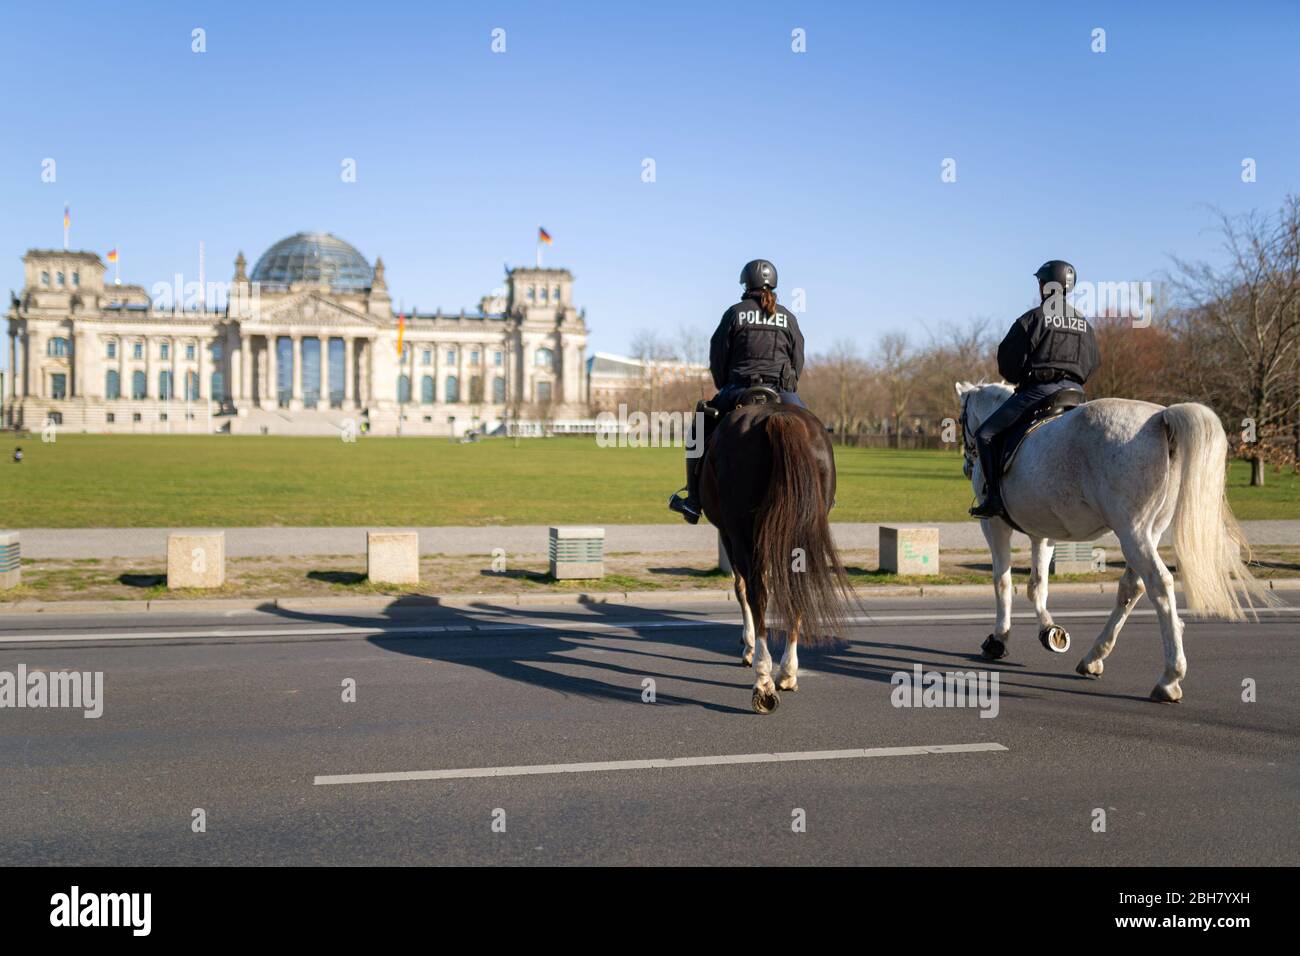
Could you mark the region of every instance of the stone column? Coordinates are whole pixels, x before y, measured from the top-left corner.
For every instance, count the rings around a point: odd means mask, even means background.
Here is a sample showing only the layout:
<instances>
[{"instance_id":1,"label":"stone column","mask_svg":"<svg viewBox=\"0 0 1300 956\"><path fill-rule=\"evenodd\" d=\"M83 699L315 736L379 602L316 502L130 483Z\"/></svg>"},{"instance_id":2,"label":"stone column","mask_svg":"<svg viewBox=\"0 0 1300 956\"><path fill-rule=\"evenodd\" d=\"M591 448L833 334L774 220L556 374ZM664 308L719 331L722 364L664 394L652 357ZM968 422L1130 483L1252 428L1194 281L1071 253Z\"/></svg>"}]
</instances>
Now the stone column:
<instances>
[{"instance_id":1,"label":"stone column","mask_svg":"<svg viewBox=\"0 0 1300 956\"><path fill-rule=\"evenodd\" d=\"M368 404L373 404L375 400L374 383L374 346L375 342L374 338L369 338L365 340L366 360L366 370L364 394Z\"/></svg>"},{"instance_id":2,"label":"stone column","mask_svg":"<svg viewBox=\"0 0 1300 956\"><path fill-rule=\"evenodd\" d=\"M290 409L302 409L302 337L296 334L292 336L292 364Z\"/></svg>"},{"instance_id":3,"label":"stone column","mask_svg":"<svg viewBox=\"0 0 1300 956\"><path fill-rule=\"evenodd\" d=\"M156 397L156 385L153 379L153 354L154 342L152 338L146 335L143 339L145 387L144 391L145 399L152 399Z\"/></svg>"},{"instance_id":4,"label":"stone column","mask_svg":"<svg viewBox=\"0 0 1300 956\"><path fill-rule=\"evenodd\" d=\"M125 356L127 343L124 341L123 337L119 335L116 340L117 342L117 355L119 383L119 399L123 398L130 399L130 384L126 376L126 361Z\"/></svg>"},{"instance_id":5,"label":"stone column","mask_svg":"<svg viewBox=\"0 0 1300 956\"><path fill-rule=\"evenodd\" d=\"M18 337L16 330L11 330L9 337L9 397L11 401L18 398L18 357L17 353Z\"/></svg>"},{"instance_id":6,"label":"stone column","mask_svg":"<svg viewBox=\"0 0 1300 956\"><path fill-rule=\"evenodd\" d=\"M242 402L250 404L254 396L253 380L254 372L252 356L251 337L240 328L240 398Z\"/></svg>"},{"instance_id":7,"label":"stone column","mask_svg":"<svg viewBox=\"0 0 1300 956\"><path fill-rule=\"evenodd\" d=\"M200 336L197 347L197 400L203 400L205 396L210 399L212 397L210 387L205 387L205 355L209 344L204 338Z\"/></svg>"},{"instance_id":8,"label":"stone column","mask_svg":"<svg viewBox=\"0 0 1300 956\"><path fill-rule=\"evenodd\" d=\"M263 400L265 408L273 409L278 407L278 335L273 333L266 336L266 359L267 381L266 386L263 390Z\"/></svg>"},{"instance_id":9,"label":"stone column","mask_svg":"<svg viewBox=\"0 0 1300 956\"><path fill-rule=\"evenodd\" d=\"M344 336L344 353L343 408L350 411L353 407L354 341L353 336Z\"/></svg>"},{"instance_id":10,"label":"stone column","mask_svg":"<svg viewBox=\"0 0 1300 956\"><path fill-rule=\"evenodd\" d=\"M318 384L317 409L329 409L331 388L329 355L331 340L328 334L316 336L319 342L318 355Z\"/></svg>"}]
</instances>

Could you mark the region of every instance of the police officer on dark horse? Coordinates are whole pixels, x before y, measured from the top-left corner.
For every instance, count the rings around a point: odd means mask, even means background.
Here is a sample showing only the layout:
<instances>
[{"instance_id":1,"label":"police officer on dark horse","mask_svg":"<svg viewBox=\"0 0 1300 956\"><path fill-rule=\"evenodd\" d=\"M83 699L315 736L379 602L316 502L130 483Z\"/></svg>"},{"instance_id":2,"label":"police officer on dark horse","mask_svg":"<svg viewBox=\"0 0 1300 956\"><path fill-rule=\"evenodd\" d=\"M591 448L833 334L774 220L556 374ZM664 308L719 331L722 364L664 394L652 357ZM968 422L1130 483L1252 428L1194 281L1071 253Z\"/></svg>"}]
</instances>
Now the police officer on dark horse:
<instances>
[{"instance_id":1,"label":"police officer on dark horse","mask_svg":"<svg viewBox=\"0 0 1300 956\"><path fill-rule=\"evenodd\" d=\"M794 315L776 302L777 269L767 260L753 260L742 269L743 299L726 311L711 341L711 370L719 394L701 405L695 421L704 423L703 434L692 437L701 444L687 448L687 496L674 495L669 506L694 524L703 512L716 527L733 570L735 592L743 614L742 663L756 667L752 704L759 714L771 713L779 705L779 690L797 691L797 643L814 644L840 634L840 608L851 592L830 533L828 514L835 497L834 451L825 427L795 394L805 358L803 338ZM777 680L773 680L766 619L768 609L785 630L785 647Z\"/></svg>"},{"instance_id":2,"label":"police officer on dark horse","mask_svg":"<svg viewBox=\"0 0 1300 956\"><path fill-rule=\"evenodd\" d=\"M1100 364L1100 354L1092 326L1064 300L1077 280L1074 267L1064 260L1049 260L1037 272L1041 304L1017 318L998 348L998 370L1005 380L1015 386L1015 391L979 428L975 436L978 460L985 479L985 499L969 513L978 518L995 518L1005 515L1000 486L1002 465L1001 435L1050 395L1065 388L1081 390Z\"/></svg>"},{"instance_id":3,"label":"police officer on dark horse","mask_svg":"<svg viewBox=\"0 0 1300 956\"><path fill-rule=\"evenodd\" d=\"M795 316L776 301L777 271L770 261L759 259L745 264L738 279L745 289L740 301L725 311L710 343L710 370L718 393L699 410L703 415L703 436L695 436L695 445L688 447L686 496L676 493L669 499L669 509L681 513L690 524L698 523L701 513L698 486L701 462L715 423L733 409L747 389L764 385L776 390L782 403L806 408L797 394L798 380L804 365L804 339Z\"/></svg>"}]
</instances>

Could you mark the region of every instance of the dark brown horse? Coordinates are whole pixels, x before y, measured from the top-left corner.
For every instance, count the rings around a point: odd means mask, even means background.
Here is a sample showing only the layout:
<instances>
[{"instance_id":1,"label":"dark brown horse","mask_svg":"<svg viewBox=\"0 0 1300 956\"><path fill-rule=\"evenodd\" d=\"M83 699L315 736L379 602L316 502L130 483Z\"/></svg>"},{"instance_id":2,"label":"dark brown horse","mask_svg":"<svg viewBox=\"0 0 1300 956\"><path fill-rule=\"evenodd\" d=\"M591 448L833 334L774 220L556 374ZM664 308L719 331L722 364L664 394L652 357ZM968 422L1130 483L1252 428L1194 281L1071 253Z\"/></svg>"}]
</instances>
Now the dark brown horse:
<instances>
[{"instance_id":1,"label":"dark brown horse","mask_svg":"<svg viewBox=\"0 0 1300 956\"><path fill-rule=\"evenodd\" d=\"M700 493L705 515L718 529L733 570L735 590L744 618L742 664L757 666L752 705L759 714L768 714L779 706L778 690L797 691L797 644L801 639L807 647L833 639L841 633L842 609L851 594L843 567L833 544L828 519L836 488L833 448L823 425L810 411L790 404L746 404L736 408L718 423L701 464ZM767 612L787 633L779 680L774 683L767 641Z\"/></svg>"}]
</instances>

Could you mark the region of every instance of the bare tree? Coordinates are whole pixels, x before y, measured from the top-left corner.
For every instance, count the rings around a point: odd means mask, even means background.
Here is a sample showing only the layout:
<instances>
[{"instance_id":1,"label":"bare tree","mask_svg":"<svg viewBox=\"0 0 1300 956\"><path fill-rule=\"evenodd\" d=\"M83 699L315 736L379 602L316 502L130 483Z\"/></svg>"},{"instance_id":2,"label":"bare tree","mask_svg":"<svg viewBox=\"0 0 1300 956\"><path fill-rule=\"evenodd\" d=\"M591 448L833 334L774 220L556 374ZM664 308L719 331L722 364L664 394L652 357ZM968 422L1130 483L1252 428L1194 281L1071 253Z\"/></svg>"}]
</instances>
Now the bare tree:
<instances>
[{"instance_id":1,"label":"bare tree","mask_svg":"<svg viewBox=\"0 0 1300 956\"><path fill-rule=\"evenodd\" d=\"M892 442L897 448L903 419L907 412L918 383L917 373L918 361L905 334L890 332L880 338L874 364L885 390L889 416L892 427Z\"/></svg>"},{"instance_id":2,"label":"bare tree","mask_svg":"<svg viewBox=\"0 0 1300 956\"><path fill-rule=\"evenodd\" d=\"M1180 313L1180 331L1193 345L1194 359L1186 370L1206 393L1215 397L1230 416L1229 433L1242 429L1247 437L1238 451L1252 462L1252 485L1264 485L1264 464L1267 459L1291 459L1300 443L1300 399L1298 381L1300 370L1300 197L1288 196L1278 214L1264 215L1254 212L1238 216L1219 213L1219 229L1227 259L1223 266L1174 259L1179 274L1174 282L1187 303Z\"/></svg>"}]
</instances>

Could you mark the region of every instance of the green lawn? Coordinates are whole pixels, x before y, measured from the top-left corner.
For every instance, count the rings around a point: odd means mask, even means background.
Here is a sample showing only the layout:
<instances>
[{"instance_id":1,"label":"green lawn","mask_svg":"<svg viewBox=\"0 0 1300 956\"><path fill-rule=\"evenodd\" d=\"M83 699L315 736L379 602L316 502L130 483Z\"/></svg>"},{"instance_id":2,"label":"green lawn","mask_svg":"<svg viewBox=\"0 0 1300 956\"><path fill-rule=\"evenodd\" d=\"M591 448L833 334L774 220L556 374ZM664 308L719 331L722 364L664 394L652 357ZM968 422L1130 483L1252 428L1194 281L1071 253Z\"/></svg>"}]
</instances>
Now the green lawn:
<instances>
[{"instance_id":1,"label":"green lawn","mask_svg":"<svg viewBox=\"0 0 1300 956\"><path fill-rule=\"evenodd\" d=\"M681 449L600 449L592 438L493 440L465 446L442 439L365 438L350 444L331 438L63 435L54 443L42 443L37 436L21 441L27 460L12 465L8 446L0 463L0 528L49 527L442 525L676 522L663 501L682 481ZM839 521L962 521L971 498L957 452L839 450L839 493L834 518ZM1228 495L1239 518L1300 518L1300 480L1293 474L1269 474L1267 488L1249 489L1245 462L1233 462Z\"/></svg>"}]
</instances>

